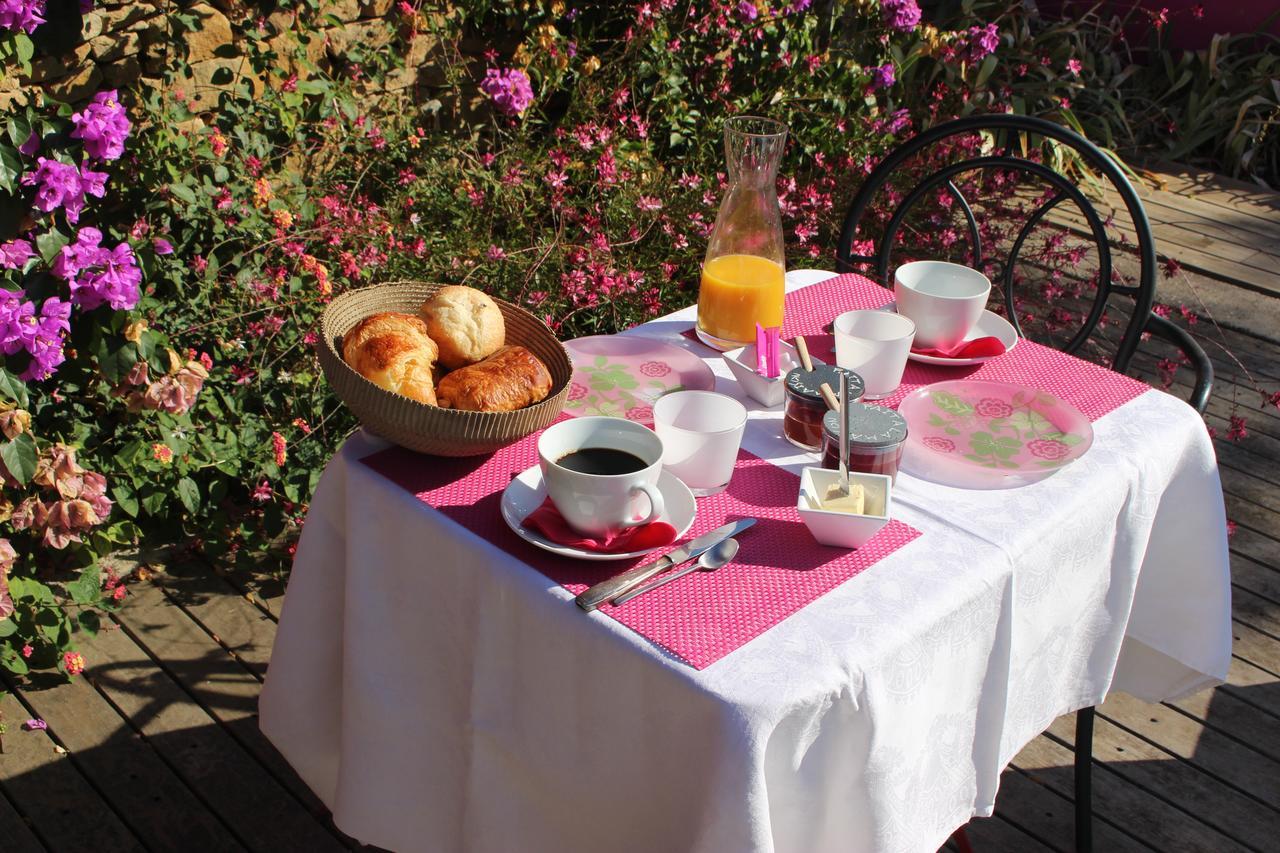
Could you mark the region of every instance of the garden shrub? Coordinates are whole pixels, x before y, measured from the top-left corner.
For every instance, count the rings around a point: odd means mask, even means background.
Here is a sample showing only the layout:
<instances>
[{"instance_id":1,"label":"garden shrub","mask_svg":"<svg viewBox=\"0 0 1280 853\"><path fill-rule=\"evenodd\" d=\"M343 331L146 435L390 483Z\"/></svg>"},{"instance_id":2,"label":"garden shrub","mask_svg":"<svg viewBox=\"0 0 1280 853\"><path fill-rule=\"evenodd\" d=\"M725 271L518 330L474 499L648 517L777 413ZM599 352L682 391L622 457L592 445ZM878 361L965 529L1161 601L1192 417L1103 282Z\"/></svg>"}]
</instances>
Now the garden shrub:
<instances>
[{"instance_id":1,"label":"garden shrub","mask_svg":"<svg viewBox=\"0 0 1280 853\"><path fill-rule=\"evenodd\" d=\"M171 543L228 566L285 566L322 467L355 424L323 380L314 353L319 316L333 296L351 287L399 278L475 284L537 312L561 337L612 332L693 302L703 251L725 181L720 126L725 115L756 112L784 119L792 131L778 186L793 265L830 258L846 202L880 155L921 127L965 112L1013 109L1081 127L1095 78L1087 39L1069 25L1037 25L1016 0L973 0L923 23L915 0L676 3L672 0L578 6L557 0L462 0L441 11L396 3L375 38L320 66L306 52L327 20L311 3L282 18L251 9L234 19L248 73L198 93L177 51L164 87L102 93L80 110L48 102L9 119L0 142L0 261L0 433L4 478L0 586L0 663L18 675L33 667L80 671L74 640L126 594L121 580L99 570L95 558L130 542ZM381 84L429 42L435 82L396 95ZM0 53L11 65L31 58L25 22L0 17ZM942 252L949 229L940 217L916 232ZM1039 258L1048 268L1070 267L1071 249L1056 245ZM175 31L198 20L175 12Z\"/></svg>"}]
</instances>

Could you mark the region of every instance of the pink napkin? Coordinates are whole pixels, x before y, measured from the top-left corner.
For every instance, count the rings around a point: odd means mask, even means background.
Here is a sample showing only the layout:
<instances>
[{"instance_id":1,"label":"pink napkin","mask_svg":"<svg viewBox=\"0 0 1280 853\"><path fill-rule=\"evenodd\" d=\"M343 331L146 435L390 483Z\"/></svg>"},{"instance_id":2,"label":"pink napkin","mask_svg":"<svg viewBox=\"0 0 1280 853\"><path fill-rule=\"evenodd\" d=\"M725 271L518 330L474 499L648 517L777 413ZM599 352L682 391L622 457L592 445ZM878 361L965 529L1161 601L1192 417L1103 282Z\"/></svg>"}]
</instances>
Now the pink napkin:
<instances>
[{"instance_id":1,"label":"pink napkin","mask_svg":"<svg viewBox=\"0 0 1280 853\"><path fill-rule=\"evenodd\" d=\"M548 496L541 506L524 519L523 526L558 544L588 551L607 553L623 553L661 547L673 543L678 531L670 524L663 521L655 521L633 527L625 528L602 539L587 538L571 527Z\"/></svg>"},{"instance_id":2,"label":"pink napkin","mask_svg":"<svg viewBox=\"0 0 1280 853\"><path fill-rule=\"evenodd\" d=\"M913 347L912 352L927 356L945 358L968 358L985 357L1003 355L1006 351L1006 347L998 337L992 336L986 336L963 342L951 348L921 348Z\"/></svg>"}]
</instances>

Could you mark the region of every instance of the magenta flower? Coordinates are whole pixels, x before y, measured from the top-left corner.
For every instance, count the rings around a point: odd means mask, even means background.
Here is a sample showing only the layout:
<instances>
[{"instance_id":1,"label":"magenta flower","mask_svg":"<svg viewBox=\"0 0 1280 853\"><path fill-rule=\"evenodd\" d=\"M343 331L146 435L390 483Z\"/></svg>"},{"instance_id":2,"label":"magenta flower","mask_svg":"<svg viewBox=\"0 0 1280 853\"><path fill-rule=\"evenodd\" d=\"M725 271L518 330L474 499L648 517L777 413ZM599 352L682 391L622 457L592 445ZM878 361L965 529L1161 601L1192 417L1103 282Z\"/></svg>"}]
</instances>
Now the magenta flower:
<instances>
[{"instance_id":1,"label":"magenta flower","mask_svg":"<svg viewBox=\"0 0 1280 853\"><path fill-rule=\"evenodd\" d=\"M921 11L916 0L881 0L881 11L883 20L887 26L897 31L908 32L913 30L919 25L921 18Z\"/></svg>"},{"instance_id":2,"label":"magenta flower","mask_svg":"<svg viewBox=\"0 0 1280 853\"><path fill-rule=\"evenodd\" d=\"M739 17L746 21L753 21L757 19L759 12L755 4L749 0L741 0L737 6L736 11Z\"/></svg>"},{"instance_id":3,"label":"magenta flower","mask_svg":"<svg viewBox=\"0 0 1280 853\"><path fill-rule=\"evenodd\" d=\"M15 239L0 245L0 268L7 269L21 269L34 254L34 249L29 241L21 239Z\"/></svg>"},{"instance_id":4,"label":"magenta flower","mask_svg":"<svg viewBox=\"0 0 1280 853\"><path fill-rule=\"evenodd\" d=\"M157 237L153 239L153 248L156 255L168 255L174 252L172 244L166 239Z\"/></svg>"},{"instance_id":5,"label":"magenta flower","mask_svg":"<svg viewBox=\"0 0 1280 853\"><path fill-rule=\"evenodd\" d=\"M499 110L510 115L516 115L524 112L534 100L530 79L525 72L518 69L505 69L489 68L480 86L481 91L492 99Z\"/></svg>"},{"instance_id":6,"label":"magenta flower","mask_svg":"<svg viewBox=\"0 0 1280 853\"><path fill-rule=\"evenodd\" d=\"M117 310L128 310L135 307L140 298L141 273L131 246L127 243L120 243L112 250L100 245L102 234L97 228L87 227L81 229L75 242L63 247L52 266L52 274L69 282L72 302L86 310L91 310L105 303Z\"/></svg>"},{"instance_id":7,"label":"magenta flower","mask_svg":"<svg viewBox=\"0 0 1280 853\"><path fill-rule=\"evenodd\" d=\"M1083 68L1082 61L1074 57L1067 61L1067 69L1074 75L1079 75Z\"/></svg>"},{"instance_id":8,"label":"magenta flower","mask_svg":"<svg viewBox=\"0 0 1280 853\"><path fill-rule=\"evenodd\" d=\"M971 62L978 62L994 52L998 47L1000 42L998 25L993 22L983 27L970 27L967 33L968 59Z\"/></svg>"},{"instance_id":9,"label":"magenta flower","mask_svg":"<svg viewBox=\"0 0 1280 853\"><path fill-rule=\"evenodd\" d=\"M895 67L891 61L871 70L872 75L871 88L876 90L890 88L896 81Z\"/></svg>"},{"instance_id":10,"label":"magenta flower","mask_svg":"<svg viewBox=\"0 0 1280 853\"><path fill-rule=\"evenodd\" d=\"M0 28L7 29L13 31L21 30L29 34L46 21L43 17L45 10L45 0L0 0Z\"/></svg>"},{"instance_id":11,"label":"magenta flower","mask_svg":"<svg viewBox=\"0 0 1280 853\"><path fill-rule=\"evenodd\" d=\"M41 730L47 730L47 724L43 719L37 718L32 718L23 723L23 728L28 731Z\"/></svg>"},{"instance_id":12,"label":"magenta flower","mask_svg":"<svg viewBox=\"0 0 1280 853\"><path fill-rule=\"evenodd\" d=\"M80 112L72 115L72 121L75 127L70 136L83 141L85 153L92 158L107 161L118 159L124 152L124 143L130 132L131 126L124 106L119 102L116 90L106 90L96 94L90 103Z\"/></svg>"},{"instance_id":13,"label":"magenta flower","mask_svg":"<svg viewBox=\"0 0 1280 853\"><path fill-rule=\"evenodd\" d=\"M106 173L82 169L40 156L36 170L23 177L22 183L26 185L38 185L34 203L37 208L47 213L63 208L68 222L75 225L84 206L86 194L101 198L105 193Z\"/></svg>"}]
</instances>

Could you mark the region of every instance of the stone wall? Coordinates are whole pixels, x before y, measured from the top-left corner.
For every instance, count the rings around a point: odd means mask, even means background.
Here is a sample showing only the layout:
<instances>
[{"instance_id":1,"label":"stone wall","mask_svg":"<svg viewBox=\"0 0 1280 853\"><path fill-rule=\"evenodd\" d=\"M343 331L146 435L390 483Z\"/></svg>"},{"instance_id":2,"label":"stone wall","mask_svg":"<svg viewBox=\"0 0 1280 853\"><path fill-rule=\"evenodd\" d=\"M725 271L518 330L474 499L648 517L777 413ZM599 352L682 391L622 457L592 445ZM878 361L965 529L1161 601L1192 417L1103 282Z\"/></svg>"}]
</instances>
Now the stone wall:
<instances>
[{"instance_id":1,"label":"stone wall","mask_svg":"<svg viewBox=\"0 0 1280 853\"><path fill-rule=\"evenodd\" d=\"M29 75L18 74L0 79L0 111L22 106L46 93L55 99L76 104L104 87L126 88L140 79L160 86L159 74L178 56L184 55L191 73L186 87L194 106L212 103L219 88L231 80L248 80L256 88L263 82L253 78L246 62L236 54L239 35L231 22L248 18L242 6L233 0L214 0L182 5L182 11L199 17L202 27L186 33L170 18L175 5L165 0L96 0L78 35L73 31L59 33L52 50L38 49ZM292 11L277 10L265 17L270 42L284 56L300 46L312 62L322 66L328 59L341 57L352 43L376 46L390 37L383 20L394 6L394 0L327 0L321 9L341 23L304 39L297 32ZM429 38L417 38L404 69L387 82L390 89L406 88L438 76L428 72ZM46 27L56 28L52 2Z\"/></svg>"}]
</instances>

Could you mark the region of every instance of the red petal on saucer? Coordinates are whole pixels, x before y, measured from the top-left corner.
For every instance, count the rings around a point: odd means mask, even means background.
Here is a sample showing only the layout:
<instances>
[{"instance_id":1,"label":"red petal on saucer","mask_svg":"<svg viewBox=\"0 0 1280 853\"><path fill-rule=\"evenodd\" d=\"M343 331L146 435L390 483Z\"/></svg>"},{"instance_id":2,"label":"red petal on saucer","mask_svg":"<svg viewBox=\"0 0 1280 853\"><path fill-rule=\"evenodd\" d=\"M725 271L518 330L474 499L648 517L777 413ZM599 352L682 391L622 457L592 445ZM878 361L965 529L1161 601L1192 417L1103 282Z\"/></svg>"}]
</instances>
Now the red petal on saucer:
<instances>
[{"instance_id":1,"label":"red petal on saucer","mask_svg":"<svg viewBox=\"0 0 1280 853\"><path fill-rule=\"evenodd\" d=\"M588 551L606 553L623 553L646 550L665 546L675 541L677 534L676 528L665 521L656 521L635 527L626 528L602 539L589 538L572 528L548 496L541 506L524 519L523 526L560 545Z\"/></svg>"},{"instance_id":2,"label":"red petal on saucer","mask_svg":"<svg viewBox=\"0 0 1280 853\"><path fill-rule=\"evenodd\" d=\"M967 341L949 349L919 348L913 348L912 352L922 355L943 358L968 358L989 357L1001 355L1006 352L1006 347L998 337L992 336L987 336Z\"/></svg>"}]
</instances>

